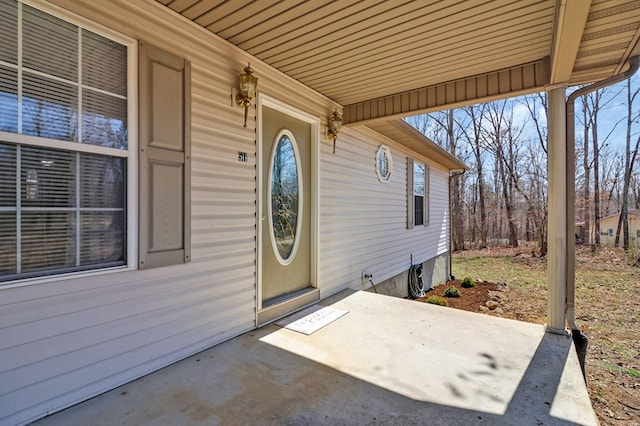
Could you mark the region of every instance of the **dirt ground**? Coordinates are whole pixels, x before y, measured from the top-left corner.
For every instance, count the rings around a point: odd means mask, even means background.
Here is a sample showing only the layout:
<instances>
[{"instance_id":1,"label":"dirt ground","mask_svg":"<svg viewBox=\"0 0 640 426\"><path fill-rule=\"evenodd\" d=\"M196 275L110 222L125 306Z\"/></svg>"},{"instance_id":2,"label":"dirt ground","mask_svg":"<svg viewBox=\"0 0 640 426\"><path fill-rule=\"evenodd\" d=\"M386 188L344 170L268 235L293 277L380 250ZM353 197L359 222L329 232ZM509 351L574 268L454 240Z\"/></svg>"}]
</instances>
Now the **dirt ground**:
<instances>
[{"instance_id":1,"label":"dirt ground","mask_svg":"<svg viewBox=\"0 0 640 426\"><path fill-rule=\"evenodd\" d=\"M593 407L602 425L640 425L640 270L637 266L637 258L631 259L620 251L604 249L594 255L587 249L579 249L576 258L576 315L583 332L588 336L587 369L588 387ZM459 289L461 298L447 298L450 307L507 318L542 324L546 323L546 259L536 257L529 249L496 249L470 250L454 254L454 275L458 278L470 277L476 281L476 288L462 288L458 279L430 290L422 301L432 295L442 296L447 287L452 285Z\"/></svg>"}]
</instances>

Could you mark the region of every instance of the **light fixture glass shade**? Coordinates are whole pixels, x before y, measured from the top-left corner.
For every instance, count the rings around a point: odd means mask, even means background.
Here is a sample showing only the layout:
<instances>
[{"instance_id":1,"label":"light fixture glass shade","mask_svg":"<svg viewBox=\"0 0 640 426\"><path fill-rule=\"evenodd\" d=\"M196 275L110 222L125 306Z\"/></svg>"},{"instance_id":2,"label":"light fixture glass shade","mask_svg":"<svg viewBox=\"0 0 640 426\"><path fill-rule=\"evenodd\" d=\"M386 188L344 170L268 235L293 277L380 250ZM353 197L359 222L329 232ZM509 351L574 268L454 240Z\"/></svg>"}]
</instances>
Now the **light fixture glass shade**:
<instances>
[{"instance_id":1,"label":"light fixture glass shade","mask_svg":"<svg viewBox=\"0 0 640 426\"><path fill-rule=\"evenodd\" d=\"M240 93L243 99L249 102L254 97L257 86L258 79L252 74L253 70L250 66L244 67L244 73L240 75L238 80Z\"/></svg>"},{"instance_id":2,"label":"light fixture glass shade","mask_svg":"<svg viewBox=\"0 0 640 426\"><path fill-rule=\"evenodd\" d=\"M253 74L253 70L249 65L244 68L244 73L239 75L238 80L239 93L236 97L236 101L239 106L243 106L245 108L244 121L244 127L246 127L248 109L255 94L257 87L258 79Z\"/></svg>"},{"instance_id":3,"label":"light fixture glass shade","mask_svg":"<svg viewBox=\"0 0 640 426\"><path fill-rule=\"evenodd\" d=\"M335 153L335 147L337 136L341 129L342 125L342 118L339 114L336 109L329 118L328 123L328 128L327 132L329 137L333 138L333 153Z\"/></svg>"}]
</instances>

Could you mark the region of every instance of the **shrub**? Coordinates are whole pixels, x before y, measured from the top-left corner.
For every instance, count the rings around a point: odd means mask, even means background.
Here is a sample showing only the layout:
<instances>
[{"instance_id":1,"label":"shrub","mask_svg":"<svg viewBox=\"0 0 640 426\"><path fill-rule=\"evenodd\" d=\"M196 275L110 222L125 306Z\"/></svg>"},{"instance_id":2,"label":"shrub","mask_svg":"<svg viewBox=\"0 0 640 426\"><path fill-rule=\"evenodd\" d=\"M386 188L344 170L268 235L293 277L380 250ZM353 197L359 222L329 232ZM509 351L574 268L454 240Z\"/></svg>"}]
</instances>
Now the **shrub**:
<instances>
[{"instance_id":1,"label":"shrub","mask_svg":"<svg viewBox=\"0 0 640 426\"><path fill-rule=\"evenodd\" d=\"M447 288L444 294L445 297L460 297L460 295L459 291L456 287L450 286L452 287Z\"/></svg>"},{"instance_id":2,"label":"shrub","mask_svg":"<svg viewBox=\"0 0 640 426\"><path fill-rule=\"evenodd\" d=\"M431 296L427 298L427 303L443 306L448 306L448 301L445 299L439 296Z\"/></svg>"},{"instance_id":3,"label":"shrub","mask_svg":"<svg viewBox=\"0 0 640 426\"><path fill-rule=\"evenodd\" d=\"M476 285L475 281L468 277L466 277L462 280L461 285L464 288L471 288L476 286Z\"/></svg>"}]
</instances>

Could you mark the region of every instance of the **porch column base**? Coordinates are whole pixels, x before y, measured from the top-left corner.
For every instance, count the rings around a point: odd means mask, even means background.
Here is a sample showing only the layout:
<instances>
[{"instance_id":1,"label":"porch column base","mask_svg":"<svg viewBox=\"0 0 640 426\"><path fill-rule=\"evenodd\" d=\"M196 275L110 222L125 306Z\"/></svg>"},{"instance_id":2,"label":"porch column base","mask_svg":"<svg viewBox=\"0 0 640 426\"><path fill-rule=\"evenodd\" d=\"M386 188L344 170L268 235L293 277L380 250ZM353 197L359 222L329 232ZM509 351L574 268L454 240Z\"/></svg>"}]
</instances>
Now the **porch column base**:
<instances>
[{"instance_id":1,"label":"porch column base","mask_svg":"<svg viewBox=\"0 0 640 426\"><path fill-rule=\"evenodd\" d=\"M556 328L552 327L547 324L545 324L545 332L547 333L561 335L568 337L570 336L570 335L569 331L565 328L559 329L561 328Z\"/></svg>"}]
</instances>

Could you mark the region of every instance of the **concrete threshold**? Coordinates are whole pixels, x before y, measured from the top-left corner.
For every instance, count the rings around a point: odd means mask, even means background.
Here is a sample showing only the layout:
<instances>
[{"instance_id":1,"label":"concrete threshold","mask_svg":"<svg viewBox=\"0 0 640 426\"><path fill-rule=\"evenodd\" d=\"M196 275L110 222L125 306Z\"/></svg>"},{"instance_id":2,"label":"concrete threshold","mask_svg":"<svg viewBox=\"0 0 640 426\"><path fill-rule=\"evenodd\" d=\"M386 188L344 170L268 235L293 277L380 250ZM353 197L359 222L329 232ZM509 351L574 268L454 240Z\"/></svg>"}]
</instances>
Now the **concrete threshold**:
<instances>
[{"instance_id":1,"label":"concrete threshold","mask_svg":"<svg viewBox=\"0 0 640 426\"><path fill-rule=\"evenodd\" d=\"M346 291L319 303L350 312L311 335L304 335L272 324L243 335L116 389L37 422L37 426L60 425L234 425L238 424L345 425L400 425L417 424L440 425L597 425L572 341L568 337L546 333L542 326L409 301L362 291Z\"/></svg>"}]
</instances>

